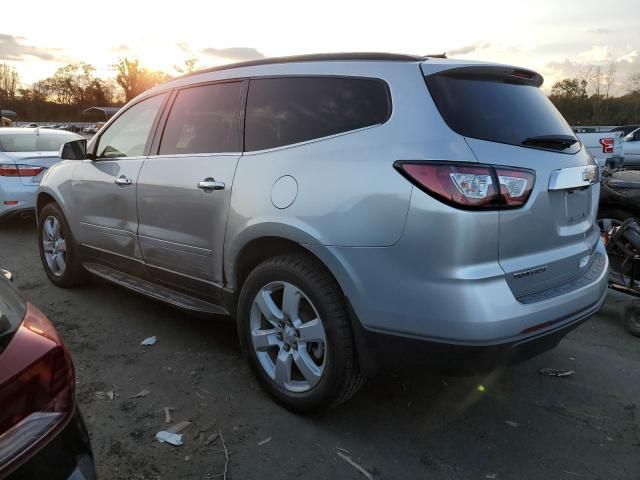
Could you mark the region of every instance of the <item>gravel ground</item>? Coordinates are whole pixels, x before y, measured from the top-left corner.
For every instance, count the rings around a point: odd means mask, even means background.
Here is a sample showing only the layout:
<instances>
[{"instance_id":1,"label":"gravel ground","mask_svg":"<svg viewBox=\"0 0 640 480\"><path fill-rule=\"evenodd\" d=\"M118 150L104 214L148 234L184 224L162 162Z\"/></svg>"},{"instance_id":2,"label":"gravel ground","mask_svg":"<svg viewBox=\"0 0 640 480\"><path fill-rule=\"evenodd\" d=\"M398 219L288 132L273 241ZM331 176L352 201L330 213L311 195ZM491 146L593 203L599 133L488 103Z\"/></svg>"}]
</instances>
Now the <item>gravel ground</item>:
<instances>
[{"instance_id":1,"label":"gravel ground","mask_svg":"<svg viewBox=\"0 0 640 480\"><path fill-rule=\"evenodd\" d=\"M448 378L399 372L371 379L354 399L338 408L313 417L299 417L275 405L258 387L239 352L233 323L193 317L100 280L76 291L57 289L48 282L38 260L35 228L30 221L14 221L0 228L0 266L16 273L16 285L52 319L72 353L76 365L78 401L90 431L99 474L102 479L194 479L221 478L226 464L221 440L206 444L213 434L221 431L229 454L228 479L276 478L281 479L360 479L365 477L337 454L343 449L376 479L639 479L640 471L640 340L629 335L619 324L619 312L628 299L612 292L600 313L571 334L554 350L525 363L482 377ZM155 441L155 433L167 428L164 407L171 407L172 422L192 421L184 433L184 445L177 447ZM537 370L547 367L576 370L573 376L562 378L540 376ZM142 347L139 342L154 334L158 340L153 347ZM95 393L114 390L113 400ZM150 393L142 398L133 397L146 388Z\"/></svg>"}]
</instances>

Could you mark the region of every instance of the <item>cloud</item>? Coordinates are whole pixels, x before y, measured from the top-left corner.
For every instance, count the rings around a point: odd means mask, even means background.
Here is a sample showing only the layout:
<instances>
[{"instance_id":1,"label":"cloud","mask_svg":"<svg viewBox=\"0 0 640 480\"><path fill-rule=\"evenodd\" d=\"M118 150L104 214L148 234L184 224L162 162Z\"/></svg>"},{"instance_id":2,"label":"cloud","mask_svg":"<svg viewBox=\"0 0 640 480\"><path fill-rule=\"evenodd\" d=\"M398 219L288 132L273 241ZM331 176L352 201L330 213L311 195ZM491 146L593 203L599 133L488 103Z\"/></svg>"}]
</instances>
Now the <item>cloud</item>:
<instances>
[{"instance_id":1,"label":"cloud","mask_svg":"<svg viewBox=\"0 0 640 480\"><path fill-rule=\"evenodd\" d=\"M230 48L225 48L221 49L211 48L204 48L200 50L201 53L210 56L231 60L245 61L246 60L252 60L264 58L264 55L255 48L243 47L234 47Z\"/></svg>"},{"instance_id":2,"label":"cloud","mask_svg":"<svg viewBox=\"0 0 640 480\"><path fill-rule=\"evenodd\" d=\"M117 53L126 53L131 51L131 49L128 45L124 44L119 44L119 45L112 47L111 50Z\"/></svg>"},{"instance_id":3,"label":"cloud","mask_svg":"<svg viewBox=\"0 0 640 480\"><path fill-rule=\"evenodd\" d=\"M486 49L490 47L490 42L479 42L477 43L468 45L455 49L449 50L446 52L448 56L459 55L464 55L476 51Z\"/></svg>"},{"instance_id":4,"label":"cloud","mask_svg":"<svg viewBox=\"0 0 640 480\"><path fill-rule=\"evenodd\" d=\"M608 28L597 27L595 28L589 28L585 30L585 32L593 34L606 35L613 33L613 30L612 30Z\"/></svg>"},{"instance_id":5,"label":"cloud","mask_svg":"<svg viewBox=\"0 0 640 480\"><path fill-rule=\"evenodd\" d=\"M60 49L42 48L26 45L22 43L23 37L21 37L5 34L0 34L0 60L19 61L23 61L34 57L46 61L53 61L58 59L58 53Z\"/></svg>"}]
</instances>

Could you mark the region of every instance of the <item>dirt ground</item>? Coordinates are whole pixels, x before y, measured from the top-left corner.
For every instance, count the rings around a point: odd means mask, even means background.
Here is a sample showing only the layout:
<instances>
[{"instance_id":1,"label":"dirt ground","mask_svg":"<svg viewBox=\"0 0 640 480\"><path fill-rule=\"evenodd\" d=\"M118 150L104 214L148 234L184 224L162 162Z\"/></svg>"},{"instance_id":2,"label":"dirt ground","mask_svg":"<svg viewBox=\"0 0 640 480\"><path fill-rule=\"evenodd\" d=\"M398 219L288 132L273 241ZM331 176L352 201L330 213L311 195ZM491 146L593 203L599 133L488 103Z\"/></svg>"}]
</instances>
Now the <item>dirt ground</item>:
<instances>
[{"instance_id":1,"label":"dirt ground","mask_svg":"<svg viewBox=\"0 0 640 480\"><path fill-rule=\"evenodd\" d=\"M37 256L36 233L31 221L14 221L0 228L0 266L16 273L16 285L51 318L72 353L76 368L78 401L90 431L100 479L220 479L226 463L221 439L205 444L216 432L221 432L229 454L228 479L365 479L361 473L337 454L343 449L376 479L640 479L640 340L629 335L617 320L627 298L612 292L600 313L568 336L555 350L520 365L482 377L448 378L399 372L372 378L355 398L338 408L313 417L296 416L274 404L259 388L240 354L234 324L191 317L170 307L98 280L79 290L61 290L48 283ZM165 421L165 407L172 407L172 423L190 421L181 447L157 443L155 433L170 427ZM574 369L576 374L562 379L538 375L543 367ZM142 347L139 342L155 334L158 343L151 347ZM146 389L151 393L137 399L134 395ZM98 392L114 392L113 400Z\"/></svg>"}]
</instances>

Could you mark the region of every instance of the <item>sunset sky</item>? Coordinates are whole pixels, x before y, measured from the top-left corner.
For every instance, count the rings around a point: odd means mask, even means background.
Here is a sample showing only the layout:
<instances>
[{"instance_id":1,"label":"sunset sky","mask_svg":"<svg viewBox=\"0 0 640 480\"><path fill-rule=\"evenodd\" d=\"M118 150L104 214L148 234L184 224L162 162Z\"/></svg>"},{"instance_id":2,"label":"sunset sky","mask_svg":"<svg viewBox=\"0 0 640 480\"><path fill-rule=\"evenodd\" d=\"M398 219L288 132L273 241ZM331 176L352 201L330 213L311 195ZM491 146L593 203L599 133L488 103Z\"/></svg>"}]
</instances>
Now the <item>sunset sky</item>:
<instances>
[{"instance_id":1,"label":"sunset sky","mask_svg":"<svg viewBox=\"0 0 640 480\"><path fill-rule=\"evenodd\" d=\"M326 0L322 2L288 1L248 1L224 2L185 0L177 2L147 2L131 0L45 2L31 0L20 2L4 2L0 27L0 59L16 67L27 83L52 75L58 67L71 62L83 61L93 64L101 76L114 76L110 66L121 56L138 57L145 65L174 73L172 67L191 55L197 57L203 67L240 60L293 54L346 51L378 51L421 54L445 52L451 57L504 62L535 69L545 75L547 89L557 79L582 72L588 64L616 63L618 87L622 92L629 73L640 72L640 5L637 0L621 0L611 4L601 1L582 0L552 1L454 1L428 2L396 0L392 2L357 2Z\"/></svg>"}]
</instances>

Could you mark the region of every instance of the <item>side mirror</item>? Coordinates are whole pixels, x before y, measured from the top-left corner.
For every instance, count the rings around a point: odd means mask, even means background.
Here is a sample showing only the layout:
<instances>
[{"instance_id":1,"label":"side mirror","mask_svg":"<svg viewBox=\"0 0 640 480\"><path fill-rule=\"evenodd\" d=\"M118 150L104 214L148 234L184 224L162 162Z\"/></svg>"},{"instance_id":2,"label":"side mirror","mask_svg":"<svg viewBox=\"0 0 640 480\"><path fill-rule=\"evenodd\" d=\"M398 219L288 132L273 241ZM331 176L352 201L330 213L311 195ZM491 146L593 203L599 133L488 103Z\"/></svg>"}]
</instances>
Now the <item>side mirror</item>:
<instances>
[{"instance_id":1,"label":"side mirror","mask_svg":"<svg viewBox=\"0 0 640 480\"><path fill-rule=\"evenodd\" d=\"M87 139L80 139L64 143L60 148L59 154L59 158L63 160L83 160L87 158Z\"/></svg>"}]
</instances>

